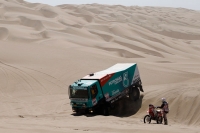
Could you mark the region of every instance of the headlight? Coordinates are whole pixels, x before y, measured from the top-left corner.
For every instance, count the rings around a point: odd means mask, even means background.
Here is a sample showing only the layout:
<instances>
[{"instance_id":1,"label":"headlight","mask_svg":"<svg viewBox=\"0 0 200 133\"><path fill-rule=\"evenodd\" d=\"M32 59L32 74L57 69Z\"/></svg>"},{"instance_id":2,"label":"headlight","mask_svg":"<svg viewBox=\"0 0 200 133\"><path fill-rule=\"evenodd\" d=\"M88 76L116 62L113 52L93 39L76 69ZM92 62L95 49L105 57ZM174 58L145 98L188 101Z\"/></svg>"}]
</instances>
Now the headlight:
<instances>
[{"instance_id":1,"label":"headlight","mask_svg":"<svg viewBox=\"0 0 200 133\"><path fill-rule=\"evenodd\" d=\"M86 103L85 104L84 102L83 107L86 107Z\"/></svg>"},{"instance_id":2,"label":"headlight","mask_svg":"<svg viewBox=\"0 0 200 133\"><path fill-rule=\"evenodd\" d=\"M76 105L76 103L71 102L70 104L72 105Z\"/></svg>"}]
</instances>

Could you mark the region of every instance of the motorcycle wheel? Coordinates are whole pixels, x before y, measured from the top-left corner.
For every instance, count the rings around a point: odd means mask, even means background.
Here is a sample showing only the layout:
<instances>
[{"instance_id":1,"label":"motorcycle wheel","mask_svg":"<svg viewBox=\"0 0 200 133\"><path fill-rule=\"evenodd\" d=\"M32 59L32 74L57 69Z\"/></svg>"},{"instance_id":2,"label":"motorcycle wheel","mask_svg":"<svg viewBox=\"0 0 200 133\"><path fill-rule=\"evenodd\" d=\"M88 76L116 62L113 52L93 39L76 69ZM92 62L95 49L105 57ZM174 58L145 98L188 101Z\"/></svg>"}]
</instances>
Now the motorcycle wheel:
<instances>
[{"instance_id":1,"label":"motorcycle wheel","mask_svg":"<svg viewBox=\"0 0 200 133\"><path fill-rule=\"evenodd\" d=\"M151 123L151 116L150 115L146 115L144 118L144 123Z\"/></svg>"},{"instance_id":2,"label":"motorcycle wheel","mask_svg":"<svg viewBox=\"0 0 200 133\"><path fill-rule=\"evenodd\" d=\"M159 116L157 119L157 124L162 124L163 119L162 116Z\"/></svg>"}]
</instances>

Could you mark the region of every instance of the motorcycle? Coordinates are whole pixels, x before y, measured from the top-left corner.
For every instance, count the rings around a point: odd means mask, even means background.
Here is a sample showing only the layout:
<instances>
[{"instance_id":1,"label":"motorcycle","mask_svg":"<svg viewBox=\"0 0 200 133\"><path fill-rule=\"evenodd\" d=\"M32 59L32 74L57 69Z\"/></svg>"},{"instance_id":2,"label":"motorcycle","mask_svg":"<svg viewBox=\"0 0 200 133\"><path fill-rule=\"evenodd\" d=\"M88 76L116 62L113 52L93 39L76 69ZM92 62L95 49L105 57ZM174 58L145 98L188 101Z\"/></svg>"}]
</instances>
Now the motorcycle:
<instances>
[{"instance_id":1,"label":"motorcycle","mask_svg":"<svg viewBox=\"0 0 200 133\"><path fill-rule=\"evenodd\" d=\"M158 107L154 107L151 103L149 106L149 110L147 111L148 115L145 115L144 118L144 123L149 123L150 125L151 121L151 120L155 120L157 123L158 124L162 124L163 118L162 114L162 110L157 108Z\"/></svg>"}]
</instances>

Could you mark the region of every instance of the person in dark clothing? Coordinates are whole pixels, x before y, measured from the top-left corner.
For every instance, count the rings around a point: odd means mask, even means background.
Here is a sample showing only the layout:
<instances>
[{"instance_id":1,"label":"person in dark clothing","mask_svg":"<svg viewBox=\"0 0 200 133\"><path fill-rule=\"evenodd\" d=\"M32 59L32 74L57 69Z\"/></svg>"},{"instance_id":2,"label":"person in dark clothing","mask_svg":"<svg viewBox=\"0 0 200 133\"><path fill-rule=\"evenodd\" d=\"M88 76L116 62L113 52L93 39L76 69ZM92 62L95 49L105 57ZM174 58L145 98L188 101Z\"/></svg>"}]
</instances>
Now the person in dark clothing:
<instances>
[{"instance_id":1,"label":"person in dark clothing","mask_svg":"<svg viewBox=\"0 0 200 133\"><path fill-rule=\"evenodd\" d=\"M165 98L162 98L162 105L157 107L157 108L161 108L163 111L164 124L167 125L168 124L167 117L167 113L169 113L169 110L168 103Z\"/></svg>"}]
</instances>

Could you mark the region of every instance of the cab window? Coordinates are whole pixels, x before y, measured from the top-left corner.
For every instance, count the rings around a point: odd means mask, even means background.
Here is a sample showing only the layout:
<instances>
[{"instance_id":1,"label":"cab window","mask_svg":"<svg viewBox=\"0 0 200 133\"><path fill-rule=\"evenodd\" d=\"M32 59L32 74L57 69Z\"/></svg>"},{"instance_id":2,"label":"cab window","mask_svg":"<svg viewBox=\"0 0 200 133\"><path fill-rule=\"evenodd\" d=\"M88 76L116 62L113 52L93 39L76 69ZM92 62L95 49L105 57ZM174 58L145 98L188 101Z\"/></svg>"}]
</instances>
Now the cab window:
<instances>
[{"instance_id":1,"label":"cab window","mask_svg":"<svg viewBox=\"0 0 200 133\"><path fill-rule=\"evenodd\" d=\"M92 99L94 99L98 93L98 92L96 84L92 86L91 89L91 95Z\"/></svg>"}]
</instances>

